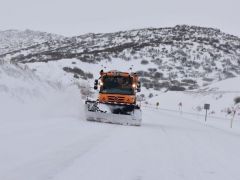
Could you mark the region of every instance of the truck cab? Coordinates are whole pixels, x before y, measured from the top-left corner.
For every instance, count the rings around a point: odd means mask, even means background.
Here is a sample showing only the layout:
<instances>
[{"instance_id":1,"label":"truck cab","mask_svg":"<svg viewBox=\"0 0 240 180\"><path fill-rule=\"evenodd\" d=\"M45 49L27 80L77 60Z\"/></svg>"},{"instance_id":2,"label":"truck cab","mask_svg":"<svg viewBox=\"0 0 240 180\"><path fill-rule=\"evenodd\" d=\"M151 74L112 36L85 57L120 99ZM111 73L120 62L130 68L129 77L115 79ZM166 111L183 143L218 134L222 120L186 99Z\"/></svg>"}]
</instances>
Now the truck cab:
<instances>
[{"instance_id":1,"label":"truck cab","mask_svg":"<svg viewBox=\"0 0 240 180\"><path fill-rule=\"evenodd\" d=\"M115 71L104 72L102 69L100 72L100 78L97 80L95 80L94 89L98 89L99 87L99 92L98 101L102 103L127 104L136 104L136 92L140 92L140 83L138 79L138 77L136 73L131 73Z\"/></svg>"}]
</instances>

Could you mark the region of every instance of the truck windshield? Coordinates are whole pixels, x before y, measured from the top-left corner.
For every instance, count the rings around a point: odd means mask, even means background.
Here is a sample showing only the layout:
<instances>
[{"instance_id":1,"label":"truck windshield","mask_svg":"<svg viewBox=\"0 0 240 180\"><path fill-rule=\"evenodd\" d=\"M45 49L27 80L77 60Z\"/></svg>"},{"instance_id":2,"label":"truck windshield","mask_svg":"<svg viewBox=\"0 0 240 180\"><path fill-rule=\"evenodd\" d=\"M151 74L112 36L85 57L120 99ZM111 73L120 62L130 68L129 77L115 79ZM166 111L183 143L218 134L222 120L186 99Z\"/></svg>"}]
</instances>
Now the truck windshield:
<instances>
[{"instance_id":1,"label":"truck windshield","mask_svg":"<svg viewBox=\"0 0 240 180\"><path fill-rule=\"evenodd\" d=\"M103 85L100 91L101 93L118 94L122 94L131 95L135 92L134 91L132 87L132 79L131 77L113 76L104 76L102 80L103 84Z\"/></svg>"}]
</instances>

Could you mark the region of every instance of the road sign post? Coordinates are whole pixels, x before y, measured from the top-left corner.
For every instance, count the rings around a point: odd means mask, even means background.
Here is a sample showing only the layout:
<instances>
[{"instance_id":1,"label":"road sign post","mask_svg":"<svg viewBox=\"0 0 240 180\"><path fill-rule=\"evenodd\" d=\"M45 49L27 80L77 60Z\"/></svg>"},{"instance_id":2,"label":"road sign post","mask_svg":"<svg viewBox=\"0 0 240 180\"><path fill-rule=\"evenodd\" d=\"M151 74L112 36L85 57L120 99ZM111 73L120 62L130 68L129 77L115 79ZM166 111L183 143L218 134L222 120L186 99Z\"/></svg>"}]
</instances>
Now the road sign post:
<instances>
[{"instance_id":1,"label":"road sign post","mask_svg":"<svg viewBox=\"0 0 240 180\"><path fill-rule=\"evenodd\" d=\"M207 120L207 112L210 108L210 104L204 104L204 109L206 110L205 119L205 123Z\"/></svg>"}]
</instances>

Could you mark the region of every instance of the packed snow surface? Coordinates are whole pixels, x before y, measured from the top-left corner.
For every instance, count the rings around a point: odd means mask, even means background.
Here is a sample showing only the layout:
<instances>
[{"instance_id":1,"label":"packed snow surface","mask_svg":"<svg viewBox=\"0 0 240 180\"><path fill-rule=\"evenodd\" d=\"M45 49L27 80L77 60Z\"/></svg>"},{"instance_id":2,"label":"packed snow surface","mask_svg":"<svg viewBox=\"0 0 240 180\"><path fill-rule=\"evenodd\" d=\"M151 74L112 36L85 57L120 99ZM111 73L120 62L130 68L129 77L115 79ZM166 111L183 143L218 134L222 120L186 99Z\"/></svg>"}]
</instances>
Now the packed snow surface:
<instances>
[{"instance_id":1,"label":"packed snow surface","mask_svg":"<svg viewBox=\"0 0 240 180\"><path fill-rule=\"evenodd\" d=\"M214 127L201 122L202 120L195 117L189 117L183 114L167 112L153 109L143 109L143 117L144 121L141 127L135 127L89 122L85 121L84 115L46 118L42 119L34 118L15 121L1 121L1 134L0 139L1 143L0 156L0 179L9 180L45 180L49 179L58 180L77 180L81 179L88 180L98 179L109 180L113 179L122 180L128 180L144 179L148 180L171 179L175 180L184 179L214 179L218 180L233 179L240 179L240 173L237 165L240 159L240 149L239 132Z\"/></svg>"}]
</instances>

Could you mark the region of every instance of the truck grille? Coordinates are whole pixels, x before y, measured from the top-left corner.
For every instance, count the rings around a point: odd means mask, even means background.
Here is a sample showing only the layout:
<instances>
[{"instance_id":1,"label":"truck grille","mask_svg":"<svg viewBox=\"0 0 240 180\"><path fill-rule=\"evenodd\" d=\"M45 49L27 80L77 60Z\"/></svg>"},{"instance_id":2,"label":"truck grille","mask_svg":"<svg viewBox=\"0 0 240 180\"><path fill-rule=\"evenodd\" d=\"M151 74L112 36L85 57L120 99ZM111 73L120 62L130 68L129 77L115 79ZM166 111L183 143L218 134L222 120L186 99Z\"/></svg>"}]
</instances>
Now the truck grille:
<instances>
[{"instance_id":1,"label":"truck grille","mask_svg":"<svg viewBox=\"0 0 240 180\"><path fill-rule=\"evenodd\" d=\"M112 103L116 102L120 103L124 103L124 97L120 96L108 96L108 101L110 102L114 102Z\"/></svg>"}]
</instances>

